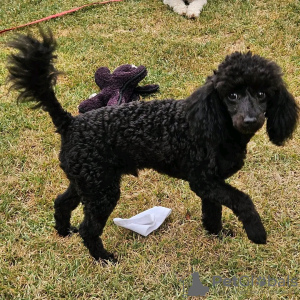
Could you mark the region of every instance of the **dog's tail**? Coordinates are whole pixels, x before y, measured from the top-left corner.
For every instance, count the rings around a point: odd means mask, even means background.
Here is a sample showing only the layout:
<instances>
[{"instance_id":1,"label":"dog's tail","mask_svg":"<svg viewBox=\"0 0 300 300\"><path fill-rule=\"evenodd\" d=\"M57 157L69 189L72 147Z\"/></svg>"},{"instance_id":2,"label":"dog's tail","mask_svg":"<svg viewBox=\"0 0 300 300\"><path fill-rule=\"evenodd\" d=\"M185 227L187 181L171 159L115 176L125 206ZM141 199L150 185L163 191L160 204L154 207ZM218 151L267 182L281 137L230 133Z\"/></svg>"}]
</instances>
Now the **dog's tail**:
<instances>
[{"instance_id":1,"label":"dog's tail","mask_svg":"<svg viewBox=\"0 0 300 300\"><path fill-rule=\"evenodd\" d=\"M50 30L46 33L44 31L40 30L42 41L40 41L30 35L19 35L7 45L20 51L18 53L10 55L8 61L8 69L9 73L8 77L8 81L12 83L11 88L12 89L19 91L18 102L25 102L32 101L37 103L33 108L39 108L41 107L50 114L53 122L59 132L68 125L73 118L70 113L66 112L62 107L55 96L54 89L59 72L54 67L53 62L56 57L53 53L56 49L57 44Z\"/></svg>"}]
</instances>

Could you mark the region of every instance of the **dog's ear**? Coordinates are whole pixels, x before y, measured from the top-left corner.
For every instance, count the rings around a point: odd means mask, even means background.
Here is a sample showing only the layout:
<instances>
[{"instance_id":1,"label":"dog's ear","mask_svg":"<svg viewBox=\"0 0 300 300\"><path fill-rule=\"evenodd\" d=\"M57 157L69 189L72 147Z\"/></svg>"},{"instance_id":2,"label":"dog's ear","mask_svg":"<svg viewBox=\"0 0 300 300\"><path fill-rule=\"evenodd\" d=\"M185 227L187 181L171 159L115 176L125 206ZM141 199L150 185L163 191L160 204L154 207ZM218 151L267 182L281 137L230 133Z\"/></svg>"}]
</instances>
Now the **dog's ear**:
<instances>
[{"instance_id":1,"label":"dog's ear","mask_svg":"<svg viewBox=\"0 0 300 300\"><path fill-rule=\"evenodd\" d=\"M190 96L186 99L187 107L187 115L189 124L192 131L195 136L199 135L203 138L206 138L208 142L212 144L220 142L223 138L226 133L226 128L229 128L226 125L229 116L225 106L221 100L216 89L215 89L213 81L208 81L207 83L198 89Z\"/></svg>"},{"instance_id":2,"label":"dog's ear","mask_svg":"<svg viewBox=\"0 0 300 300\"><path fill-rule=\"evenodd\" d=\"M298 119L299 109L293 97L282 83L279 89L268 103L267 108L266 114L267 120L267 132L269 136L271 142L279 146L284 144L287 139L291 138L294 131L296 127Z\"/></svg>"}]
</instances>

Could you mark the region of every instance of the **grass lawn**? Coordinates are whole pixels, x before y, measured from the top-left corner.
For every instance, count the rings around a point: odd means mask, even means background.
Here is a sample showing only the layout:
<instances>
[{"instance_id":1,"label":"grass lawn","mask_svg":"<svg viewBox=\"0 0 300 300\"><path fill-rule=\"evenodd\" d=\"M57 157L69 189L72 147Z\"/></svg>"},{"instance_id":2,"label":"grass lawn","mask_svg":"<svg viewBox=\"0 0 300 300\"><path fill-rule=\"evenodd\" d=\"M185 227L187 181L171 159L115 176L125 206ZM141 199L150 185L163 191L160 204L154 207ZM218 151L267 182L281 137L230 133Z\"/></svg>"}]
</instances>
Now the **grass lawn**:
<instances>
[{"instance_id":1,"label":"grass lawn","mask_svg":"<svg viewBox=\"0 0 300 300\"><path fill-rule=\"evenodd\" d=\"M5 80L7 75L6 59L11 50L5 45L16 32L11 31L0 35L0 252L0 299L184 299L192 280L192 272L198 272L202 283L209 288L206 299L300 299L299 239L300 219L300 128L284 148L271 145L263 127L248 145L248 155L244 168L228 180L234 186L249 194L257 207L268 234L268 244L256 245L248 240L240 222L229 210L224 208L223 227L234 230L235 236L220 239L206 234L201 223L201 202L190 190L186 182L167 177L150 170L141 171L139 178L124 176L122 184L122 196L103 233L103 240L107 249L118 253L120 263L105 267L93 261L78 235L65 238L59 237L54 230L53 199L67 187L68 182L58 165L59 139L48 115L41 110L32 111L29 105L16 105L16 93L9 93ZM184 98L205 81L225 56L233 51L250 51L276 61L281 66L290 91L300 103L300 2L293 0L231 0L209 0L198 19L190 20L176 14L159 0L127 0L123 2L95 6L43 23L51 28L59 43L57 68L65 72L58 80L57 96L67 110L76 115L79 103L98 90L93 78L96 68L106 66L112 70L124 63L147 66L148 74L143 83L158 83L161 91L153 98ZM86 0L45 1L35 0L7 0L8 4L0 7L0 30L25 23L65 10L88 3ZM146 238L114 225L113 217L126 218L157 205L172 208L172 214L160 228ZM213 277L244 279L236 285L226 282L213 286ZM78 207L71 218L76 227L82 221L82 207ZM16 31L22 33L37 32L37 26ZM267 283L263 287L257 284L258 279L267 278ZM254 278L253 286L246 278Z\"/></svg>"}]
</instances>

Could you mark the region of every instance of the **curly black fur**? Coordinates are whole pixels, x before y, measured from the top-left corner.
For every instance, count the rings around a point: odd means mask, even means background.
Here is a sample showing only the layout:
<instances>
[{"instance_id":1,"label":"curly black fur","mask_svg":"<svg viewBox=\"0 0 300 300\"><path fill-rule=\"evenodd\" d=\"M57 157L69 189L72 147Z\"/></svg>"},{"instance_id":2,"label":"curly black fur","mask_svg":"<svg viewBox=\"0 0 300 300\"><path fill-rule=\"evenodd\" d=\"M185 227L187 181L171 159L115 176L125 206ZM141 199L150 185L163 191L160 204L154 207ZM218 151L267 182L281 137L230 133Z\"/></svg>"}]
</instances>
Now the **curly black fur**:
<instances>
[{"instance_id":1,"label":"curly black fur","mask_svg":"<svg viewBox=\"0 0 300 300\"><path fill-rule=\"evenodd\" d=\"M61 136L60 164L70 181L69 188L55 199L55 211L56 229L60 235L65 236L75 229L70 224L71 213L81 201L84 206L84 219L78 231L94 259L114 259L113 255L104 249L100 236L108 218L116 205L120 195L120 181L123 174L137 175L140 168L152 168L162 173L188 181L192 190L202 199L203 225L210 233L217 234L222 230L221 218L223 205L232 209L242 223L250 240L259 244L266 244L266 233L260 218L249 196L225 183L225 179L241 169L246 155L247 144L256 131L261 128L267 116L267 130L271 141L279 146L293 134L298 118L298 108L294 99L288 92L282 80L280 68L274 63L256 55L235 53L227 57L214 73L208 77L206 83L185 100L167 100L143 102L134 102L116 107L107 107L92 111L75 117L64 111L56 99L53 89L57 73L53 65L53 54L56 44L51 34L42 33L42 43L31 36L19 36L11 45L20 52L11 56L8 67L13 88L20 91L19 99L35 101L49 112L57 129Z\"/></svg>"},{"instance_id":2,"label":"curly black fur","mask_svg":"<svg viewBox=\"0 0 300 300\"><path fill-rule=\"evenodd\" d=\"M18 101L23 102L33 101L38 103L33 108L37 109L41 107L45 110L48 111L56 127L59 128L70 121L71 117L69 113L65 112L55 97L53 89L56 83L57 77L60 73L56 69L53 64L56 57L53 53L56 50L57 44L50 30L46 33L40 29L40 31L42 38L41 42L30 35L18 35L15 39L8 43L7 45L20 51L16 54L11 54L8 60L8 66L9 72L8 81L12 82L11 88L19 91Z\"/></svg>"}]
</instances>

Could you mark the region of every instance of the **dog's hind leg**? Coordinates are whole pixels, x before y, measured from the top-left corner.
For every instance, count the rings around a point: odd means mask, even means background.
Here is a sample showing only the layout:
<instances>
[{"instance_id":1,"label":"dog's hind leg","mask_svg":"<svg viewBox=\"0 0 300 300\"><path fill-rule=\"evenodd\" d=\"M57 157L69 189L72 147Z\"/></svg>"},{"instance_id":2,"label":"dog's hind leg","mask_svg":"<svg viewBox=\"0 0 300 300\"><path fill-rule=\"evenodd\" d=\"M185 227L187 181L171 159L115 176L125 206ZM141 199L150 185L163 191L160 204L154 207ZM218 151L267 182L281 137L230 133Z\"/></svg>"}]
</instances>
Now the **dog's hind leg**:
<instances>
[{"instance_id":1,"label":"dog's hind leg","mask_svg":"<svg viewBox=\"0 0 300 300\"><path fill-rule=\"evenodd\" d=\"M60 195L55 199L54 204L55 211L54 216L56 224L55 225L55 229L57 230L58 234L62 236L66 236L73 232L78 232L77 228L71 226L70 221L72 211L79 205L80 201L80 197L71 183L70 184L68 188L64 193Z\"/></svg>"},{"instance_id":2,"label":"dog's hind leg","mask_svg":"<svg viewBox=\"0 0 300 300\"><path fill-rule=\"evenodd\" d=\"M120 191L119 182L114 184L110 184L101 190L95 191L93 195L87 195L83 197L84 211L84 219L79 228L79 233L83 240L84 244L88 249L91 255L97 260L101 259L116 262L116 260L113 254L105 250L102 241L100 237L102 233L108 218L112 212L115 207L120 196Z\"/></svg>"}]
</instances>

